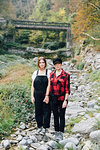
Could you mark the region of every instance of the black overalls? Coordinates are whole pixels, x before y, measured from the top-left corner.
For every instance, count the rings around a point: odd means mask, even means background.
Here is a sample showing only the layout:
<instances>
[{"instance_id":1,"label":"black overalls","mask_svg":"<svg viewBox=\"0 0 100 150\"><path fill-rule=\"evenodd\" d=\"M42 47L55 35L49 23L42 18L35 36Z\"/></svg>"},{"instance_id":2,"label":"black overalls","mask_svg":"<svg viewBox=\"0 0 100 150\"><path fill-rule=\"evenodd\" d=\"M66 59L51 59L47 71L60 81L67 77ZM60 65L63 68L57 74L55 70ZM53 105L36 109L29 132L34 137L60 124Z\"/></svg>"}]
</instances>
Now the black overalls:
<instances>
[{"instance_id":1,"label":"black overalls","mask_svg":"<svg viewBox=\"0 0 100 150\"><path fill-rule=\"evenodd\" d=\"M38 71L37 70L37 75L34 81L34 85L32 86L34 86L34 90L35 104L35 116L38 128L42 127L43 126L45 128L49 128L50 126L50 104L47 104L44 102L43 101L45 97L46 89L48 85L47 68L46 70L46 74L44 75L38 75Z\"/></svg>"}]
</instances>

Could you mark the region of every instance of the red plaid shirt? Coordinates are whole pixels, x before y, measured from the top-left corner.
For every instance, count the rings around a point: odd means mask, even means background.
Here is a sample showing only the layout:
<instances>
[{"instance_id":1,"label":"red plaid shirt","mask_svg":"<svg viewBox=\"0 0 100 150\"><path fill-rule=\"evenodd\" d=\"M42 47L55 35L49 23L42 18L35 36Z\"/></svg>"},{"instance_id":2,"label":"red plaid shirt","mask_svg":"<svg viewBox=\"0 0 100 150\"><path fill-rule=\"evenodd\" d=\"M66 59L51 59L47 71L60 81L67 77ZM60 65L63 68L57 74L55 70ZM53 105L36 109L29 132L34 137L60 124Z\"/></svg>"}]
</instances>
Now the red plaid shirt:
<instances>
[{"instance_id":1,"label":"red plaid shirt","mask_svg":"<svg viewBox=\"0 0 100 150\"><path fill-rule=\"evenodd\" d=\"M62 71L60 75L56 77L56 70L50 73L50 92L53 94L58 96L58 100L62 100L60 101L64 100L65 95L66 93L70 94L70 75L62 69Z\"/></svg>"}]
</instances>

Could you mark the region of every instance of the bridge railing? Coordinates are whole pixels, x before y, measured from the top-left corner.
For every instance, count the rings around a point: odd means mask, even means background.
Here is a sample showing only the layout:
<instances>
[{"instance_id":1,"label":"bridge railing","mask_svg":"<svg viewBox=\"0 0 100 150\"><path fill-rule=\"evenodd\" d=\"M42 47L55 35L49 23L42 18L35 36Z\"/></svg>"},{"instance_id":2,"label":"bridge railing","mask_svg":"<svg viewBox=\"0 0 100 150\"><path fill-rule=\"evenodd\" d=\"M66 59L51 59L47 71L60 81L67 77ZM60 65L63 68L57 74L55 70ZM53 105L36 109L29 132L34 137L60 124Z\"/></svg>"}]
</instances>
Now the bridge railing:
<instances>
[{"instance_id":1,"label":"bridge railing","mask_svg":"<svg viewBox=\"0 0 100 150\"><path fill-rule=\"evenodd\" d=\"M49 26L62 27L69 27L72 26L68 23L64 23L52 22L39 22L28 20L29 21L25 20L11 20L11 23L15 25L26 25L33 26L31 25L38 26Z\"/></svg>"}]
</instances>

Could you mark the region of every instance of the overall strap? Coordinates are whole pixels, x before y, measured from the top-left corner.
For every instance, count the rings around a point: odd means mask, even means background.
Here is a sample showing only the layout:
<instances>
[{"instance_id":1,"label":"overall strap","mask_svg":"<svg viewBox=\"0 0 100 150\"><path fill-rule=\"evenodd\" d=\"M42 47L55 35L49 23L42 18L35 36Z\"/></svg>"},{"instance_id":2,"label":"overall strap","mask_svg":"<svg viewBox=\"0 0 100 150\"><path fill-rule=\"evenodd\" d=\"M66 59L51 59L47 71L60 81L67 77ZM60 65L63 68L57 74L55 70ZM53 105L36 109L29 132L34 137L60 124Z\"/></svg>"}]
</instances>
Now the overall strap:
<instances>
[{"instance_id":1,"label":"overall strap","mask_svg":"<svg viewBox=\"0 0 100 150\"><path fill-rule=\"evenodd\" d=\"M39 70L37 70L37 74L35 75L38 75Z\"/></svg>"},{"instance_id":2,"label":"overall strap","mask_svg":"<svg viewBox=\"0 0 100 150\"><path fill-rule=\"evenodd\" d=\"M47 68L46 71L46 75L47 77L48 70Z\"/></svg>"}]
</instances>

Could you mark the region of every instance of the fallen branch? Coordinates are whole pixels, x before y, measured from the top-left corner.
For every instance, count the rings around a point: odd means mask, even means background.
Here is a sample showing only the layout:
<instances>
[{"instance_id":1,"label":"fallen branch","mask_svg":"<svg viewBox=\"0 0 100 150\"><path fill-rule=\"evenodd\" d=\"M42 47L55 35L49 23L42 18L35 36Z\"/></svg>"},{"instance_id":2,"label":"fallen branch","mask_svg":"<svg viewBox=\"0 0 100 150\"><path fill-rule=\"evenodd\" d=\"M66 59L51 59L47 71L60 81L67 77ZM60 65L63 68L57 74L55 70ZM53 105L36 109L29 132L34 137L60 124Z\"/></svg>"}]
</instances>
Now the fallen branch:
<instances>
[{"instance_id":1,"label":"fallen branch","mask_svg":"<svg viewBox=\"0 0 100 150\"><path fill-rule=\"evenodd\" d=\"M92 36L87 33L82 32L82 34L83 34L91 38L92 39L97 41L98 40L99 42L100 38L96 38Z\"/></svg>"},{"instance_id":2,"label":"fallen branch","mask_svg":"<svg viewBox=\"0 0 100 150\"><path fill-rule=\"evenodd\" d=\"M88 4L92 5L94 7L98 10L100 10L100 7L90 2Z\"/></svg>"}]
</instances>

